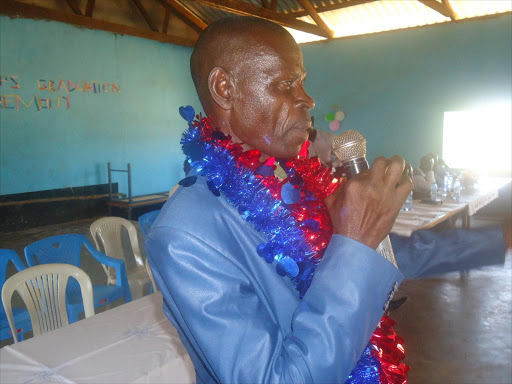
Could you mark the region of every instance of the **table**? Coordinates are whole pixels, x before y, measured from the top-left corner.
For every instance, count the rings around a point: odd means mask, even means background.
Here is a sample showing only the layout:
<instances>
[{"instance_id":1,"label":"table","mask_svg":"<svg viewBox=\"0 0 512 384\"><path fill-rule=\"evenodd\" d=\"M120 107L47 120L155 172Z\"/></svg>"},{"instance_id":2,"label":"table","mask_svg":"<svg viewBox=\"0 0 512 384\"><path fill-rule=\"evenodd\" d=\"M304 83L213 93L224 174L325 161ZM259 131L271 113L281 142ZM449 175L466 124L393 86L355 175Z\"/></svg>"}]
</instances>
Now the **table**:
<instances>
[{"instance_id":1,"label":"table","mask_svg":"<svg viewBox=\"0 0 512 384\"><path fill-rule=\"evenodd\" d=\"M179 339L177 332L164 315L162 308L162 295L158 292L80 321L46 334L0 349L0 380L2 384L17 383L195 383L194 369L186 351Z\"/></svg>"},{"instance_id":2,"label":"table","mask_svg":"<svg viewBox=\"0 0 512 384\"><path fill-rule=\"evenodd\" d=\"M463 221L463 228L469 229L470 225L470 216L474 215L476 212L497 198L499 190L511 182L511 178L491 178L481 180L474 190L470 191L463 190L459 201L455 201L450 198L444 198L442 205L433 205L422 203L418 200L413 200L413 209L406 212L400 212L396 220L391 232L403 236L409 236L415 231L421 229L429 229L445 221L461 217Z\"/></svg>"}]
</instances>

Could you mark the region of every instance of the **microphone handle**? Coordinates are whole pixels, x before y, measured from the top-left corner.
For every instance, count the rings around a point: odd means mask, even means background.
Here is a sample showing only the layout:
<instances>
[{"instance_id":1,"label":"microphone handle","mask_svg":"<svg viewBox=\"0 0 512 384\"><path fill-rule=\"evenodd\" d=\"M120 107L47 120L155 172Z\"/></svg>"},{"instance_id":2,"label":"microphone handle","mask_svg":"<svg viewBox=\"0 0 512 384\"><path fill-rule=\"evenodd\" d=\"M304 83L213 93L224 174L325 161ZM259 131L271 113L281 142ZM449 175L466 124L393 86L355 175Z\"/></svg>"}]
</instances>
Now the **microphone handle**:
<instances>
[{"instance_id":1,"label":"microphone handle","mask_svg":"<svg viewBox=\"0 0 512 384\"><path fill-rule=\"evenodd\" d=\"M368 163L365 157L359 157L361 158L356 158L343 163L340 170L342 175L350 179L355 176L361 172L369 169ZM384 239L379 245L376 250L397 268L398 267L389 236L388 234Z\"/></svg>"}]
</instances>

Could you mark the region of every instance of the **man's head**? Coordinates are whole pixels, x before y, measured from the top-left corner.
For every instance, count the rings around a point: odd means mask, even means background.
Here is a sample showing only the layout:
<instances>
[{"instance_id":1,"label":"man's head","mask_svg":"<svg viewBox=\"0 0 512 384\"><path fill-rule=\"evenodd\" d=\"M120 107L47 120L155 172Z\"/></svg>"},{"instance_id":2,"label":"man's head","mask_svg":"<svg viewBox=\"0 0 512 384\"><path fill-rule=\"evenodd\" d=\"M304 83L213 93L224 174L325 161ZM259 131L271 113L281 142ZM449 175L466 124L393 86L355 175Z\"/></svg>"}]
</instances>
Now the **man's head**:
<instances>
[{"instance_id":1,"label":"man's head","mask_svg":"<svg viewBox=\"0 0 512 384\"><path fill-rule=\"evenodd\" d=\"M243 142L247 148L260 149L265 155L286 158L297 155L301 146L308 138L308 129L311 125L311 119L308 111L314 107L314 101L305 91L303 86L306 74L302 61L302 53L291 35L283 28L273 23L259 19L246 17L234 17L213 22L200 36L191 58L191 72L201 102L206 113L212 120L214 125L223 132L232 136L234 140Z\"/></svg>"},{"instance_id":2,"label":"man's head","mask_svg":"<svg viewBox=\"0 0 512 384\"><path fill-rule=\"evenodd\" d=\"M419 167L422 171L427 172L432 171L434 164L434 158L429 154L424 156L420 159L420 165Z\"/></svg>"}]
</instances>

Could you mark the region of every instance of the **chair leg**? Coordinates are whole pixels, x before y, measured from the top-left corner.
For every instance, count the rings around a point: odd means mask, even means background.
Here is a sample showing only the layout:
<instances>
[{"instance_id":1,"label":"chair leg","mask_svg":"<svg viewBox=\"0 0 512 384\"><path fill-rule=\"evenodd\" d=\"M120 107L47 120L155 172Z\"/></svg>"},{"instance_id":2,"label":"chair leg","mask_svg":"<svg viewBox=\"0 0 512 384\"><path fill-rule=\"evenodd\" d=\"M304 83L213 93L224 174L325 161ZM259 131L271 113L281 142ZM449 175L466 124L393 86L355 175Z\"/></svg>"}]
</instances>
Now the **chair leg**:
<instances>
[{"instance_id":1,"label":"chair leg","mask_svg":"<svg viewBox=\"0 0 512 384\"><path fill-rule=\"evenodd\" d=\"M139 279L135 280L133 280L129 282L131 295L133 300L143 297L144 292L144 288L146 281Z\"/></svg>"}]
</instances>

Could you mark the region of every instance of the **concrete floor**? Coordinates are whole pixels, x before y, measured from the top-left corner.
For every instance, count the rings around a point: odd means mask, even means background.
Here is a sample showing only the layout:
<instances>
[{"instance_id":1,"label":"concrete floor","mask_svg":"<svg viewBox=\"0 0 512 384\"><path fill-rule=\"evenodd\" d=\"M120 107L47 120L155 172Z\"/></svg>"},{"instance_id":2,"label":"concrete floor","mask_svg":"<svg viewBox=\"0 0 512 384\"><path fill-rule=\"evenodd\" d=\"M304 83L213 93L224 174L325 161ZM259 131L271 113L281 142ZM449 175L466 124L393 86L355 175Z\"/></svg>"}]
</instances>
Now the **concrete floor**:
<instances>
[{"instance_id":1,"label":"concrete floor","mask_svg":"<svg viewBox=\"0 0 512 384\"><path fill-rule=\"evenodd\" d=\"M405 338L406 362L411 368L408 377L408 383L415 384L442 383L447 384L486 384L512 383L512 255L508 254L505 266L488 267L472 271L462 278L458 273L448 274L434 278L404 281L394 298L408 296L408 301L391 316L398 322L396 331ZM0 234L0 248L13 248L22 256L24 246L39 239L61 233L84 233L90 238L89 226L93 219L77 222L38 228L16 233ZM83 267L91 276L93 283L105 283L106 277L99 264L85 254ZM142 237L139 229L139 242L144 253Z\"/></svg>"}]
</instances>

